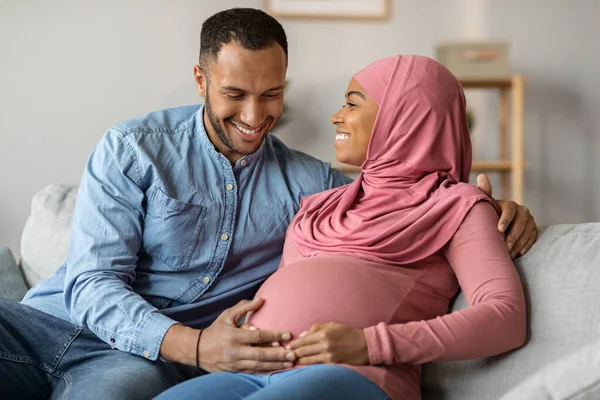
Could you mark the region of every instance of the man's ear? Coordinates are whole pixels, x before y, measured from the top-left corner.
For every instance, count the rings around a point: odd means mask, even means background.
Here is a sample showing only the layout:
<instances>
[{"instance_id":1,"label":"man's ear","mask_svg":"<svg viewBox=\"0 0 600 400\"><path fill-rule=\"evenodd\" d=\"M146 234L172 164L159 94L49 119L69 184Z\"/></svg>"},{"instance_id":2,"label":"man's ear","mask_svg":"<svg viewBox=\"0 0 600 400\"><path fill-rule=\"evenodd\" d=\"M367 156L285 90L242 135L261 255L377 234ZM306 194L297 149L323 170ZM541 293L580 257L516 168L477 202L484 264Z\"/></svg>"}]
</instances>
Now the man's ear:
<instances>
[{"instance_id":1,"label":"man's ear","mask_svg":"<svg viewBox=\"0 0 600 400\"><path fill-rule=\"evenodd\" d=\"M195 64L194 69L194 78L198 94L203 97L205 98L206 96L206 91L208 87L208 80L204 72L200 66Z\"/></svg>"}]
</instances>

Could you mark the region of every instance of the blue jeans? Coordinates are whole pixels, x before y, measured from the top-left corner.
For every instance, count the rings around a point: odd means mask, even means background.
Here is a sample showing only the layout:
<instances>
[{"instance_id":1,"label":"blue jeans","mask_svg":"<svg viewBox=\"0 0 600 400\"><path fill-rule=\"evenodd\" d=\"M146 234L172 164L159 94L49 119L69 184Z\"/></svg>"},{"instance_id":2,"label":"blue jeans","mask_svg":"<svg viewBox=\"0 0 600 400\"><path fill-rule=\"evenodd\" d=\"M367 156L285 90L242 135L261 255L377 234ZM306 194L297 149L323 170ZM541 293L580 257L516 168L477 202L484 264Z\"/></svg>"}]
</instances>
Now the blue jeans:
<instances>
[{"instance_id":1,"label":"blue jeans","mask_svg":"<svg viewBox=\"0 0 600 400\"><path fill-rule=\"evenodd\" d=\"M150 399L170 387L189 378L200 375L200 371L195 368L158 361L152 361L111 348L88 329L57 318L24 305L0 298L0 399Z\"/></svg>"},{"instance_id":2,"label":"blue jeans","mask_svg":"<svg viewBox=\"0 0 600 400\"><path fill-rule=\"evenodd\" d=\"M209 374L192 379L171 388L159 396L154 400L232 400L236 399L257 400L310 400L314 399L325 400L387 400L391 398L375 384L355 371L341 366L320 364L271 374L257 375L223 372Z\"/></svg>"}]
</instances>

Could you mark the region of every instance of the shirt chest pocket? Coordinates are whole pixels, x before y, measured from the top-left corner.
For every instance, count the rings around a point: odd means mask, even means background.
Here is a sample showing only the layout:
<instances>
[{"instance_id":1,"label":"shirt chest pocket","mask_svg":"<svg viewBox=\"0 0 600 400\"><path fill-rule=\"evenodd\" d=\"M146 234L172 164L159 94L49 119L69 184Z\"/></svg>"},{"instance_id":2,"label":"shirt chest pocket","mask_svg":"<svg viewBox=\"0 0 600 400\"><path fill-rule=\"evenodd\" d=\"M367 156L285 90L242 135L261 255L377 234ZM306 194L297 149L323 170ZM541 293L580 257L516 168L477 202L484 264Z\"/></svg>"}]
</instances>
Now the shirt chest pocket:
<instances>
[{"instance_id":1,"label":"shirt chest pocket","mask_svg":"<svg viewBox=\"0 0 600 400\"><path fill-rule=\"evenodd\" d=\"M197 204L187 203L169 196L156 186L150 193L147 199L146 216L144 226L144 249L151 256L160 260L173 270L183 270L189 267L191 257L197 244L200 230L206 213L206 207Z\"/></svg>"}]
</instances>

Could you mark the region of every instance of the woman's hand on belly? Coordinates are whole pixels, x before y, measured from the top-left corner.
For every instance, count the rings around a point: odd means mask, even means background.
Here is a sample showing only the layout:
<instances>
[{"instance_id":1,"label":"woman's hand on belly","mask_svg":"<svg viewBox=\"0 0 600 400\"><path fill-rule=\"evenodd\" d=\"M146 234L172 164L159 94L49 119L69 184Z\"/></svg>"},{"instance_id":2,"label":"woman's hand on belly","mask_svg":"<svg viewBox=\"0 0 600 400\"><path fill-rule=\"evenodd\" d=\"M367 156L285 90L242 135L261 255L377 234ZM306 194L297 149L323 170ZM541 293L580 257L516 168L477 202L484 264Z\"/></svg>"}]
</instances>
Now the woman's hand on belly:
<instances>
[{"instance_id":1,"label":"woman's hand on belly","mask_svg":"<svg viewBox=\"0 0 600 400\"><path fill-rule=\"evenodd\" d=\"M286 348L293 350L297 356L296 365L304 365L325 363L334 364L367 365L369 361L368 349L364 331L360 329L334 322L312 325L309 330L301 334L299 338L290 342Z\"/></svg>"}]
</instances>

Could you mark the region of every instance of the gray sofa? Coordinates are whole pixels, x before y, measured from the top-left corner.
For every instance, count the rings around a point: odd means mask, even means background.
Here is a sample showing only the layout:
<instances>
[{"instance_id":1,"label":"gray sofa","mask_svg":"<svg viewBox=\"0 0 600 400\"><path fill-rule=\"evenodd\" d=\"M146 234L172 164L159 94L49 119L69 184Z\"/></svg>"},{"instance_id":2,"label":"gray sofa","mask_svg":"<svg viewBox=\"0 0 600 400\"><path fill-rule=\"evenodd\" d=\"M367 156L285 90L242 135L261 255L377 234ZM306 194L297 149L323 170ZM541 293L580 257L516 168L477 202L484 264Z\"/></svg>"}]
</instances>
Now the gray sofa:
<instances>
[{"instance_id":1,"label":"gray sofa","mask_svg":"<svg viewBox=\"0 0 600 400\"><path fill-rule=\"evenodd\" d=\"M423 398L439 400L492 399L512 400L523 399L600 399L600 313L597 309L600 303L600 222L574 225L556 225L541 229L538 242L528 254L517 261L516 265L524 284L528 302L529 325L528 340L525 347L497 357L460 362L438 362L425 365L423 369ZM32 202L32 211L22 234L20 267L28 287L51 274L65 258L68 248L70 225L77 188L52 184L35 195ZM18 299L23 295L26 288L14 259L7 248L0 248L0 296ZM459 295L452 309L459 309L466 306L463 297Z\"/></svg>"}]
</instances>

